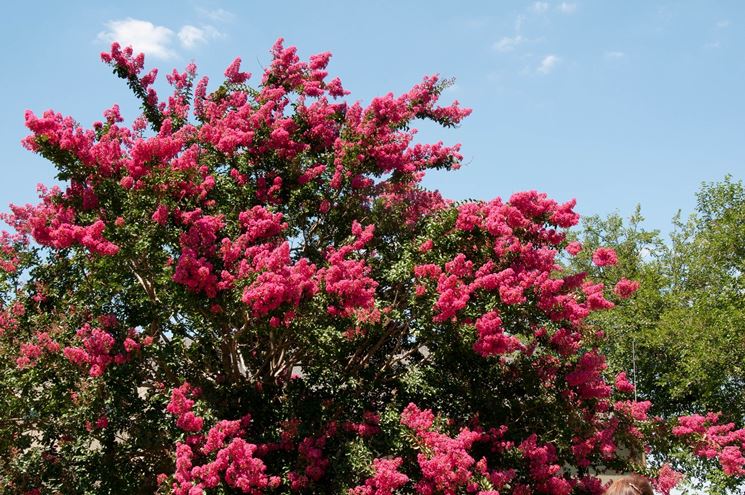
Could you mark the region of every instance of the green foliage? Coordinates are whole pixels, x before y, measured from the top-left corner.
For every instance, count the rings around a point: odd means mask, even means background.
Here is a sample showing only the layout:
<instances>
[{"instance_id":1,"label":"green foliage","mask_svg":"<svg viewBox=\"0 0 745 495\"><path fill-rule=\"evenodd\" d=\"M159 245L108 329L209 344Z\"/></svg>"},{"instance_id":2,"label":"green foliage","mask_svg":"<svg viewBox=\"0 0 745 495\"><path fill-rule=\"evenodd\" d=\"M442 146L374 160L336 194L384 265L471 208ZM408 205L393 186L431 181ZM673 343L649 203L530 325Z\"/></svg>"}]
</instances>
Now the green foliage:
<instances>
[{"instance_id":1,"label":"green foliage","mask_svg":"<svg viewBox=\"0 0 745 495\"><path fill-rule=\"evenodd\" d=\"M593 279L612 283L622 277L640 281L641 287L633 298L618 302L618 307L611 312L594 314L591 319L609 334L605 346L611 368L635 373L639 397L652 400L655 413L670 416L687 411L718 410L731 420L740 421L745 417L745 254L745 193L742 182L728 177L721 182L704 184L697 196L696 211L685 221L677 214L669 241L665 242L659 232L645 230L639 207L626 221L615 213L604 219L593 217L585 219L577 235L584 245L584 251L571 261L572 267L588 271ZM620 262L614 267L594 267L590 261L592 251L600 245L615 247Z\"/></svg>"}]
</instances>

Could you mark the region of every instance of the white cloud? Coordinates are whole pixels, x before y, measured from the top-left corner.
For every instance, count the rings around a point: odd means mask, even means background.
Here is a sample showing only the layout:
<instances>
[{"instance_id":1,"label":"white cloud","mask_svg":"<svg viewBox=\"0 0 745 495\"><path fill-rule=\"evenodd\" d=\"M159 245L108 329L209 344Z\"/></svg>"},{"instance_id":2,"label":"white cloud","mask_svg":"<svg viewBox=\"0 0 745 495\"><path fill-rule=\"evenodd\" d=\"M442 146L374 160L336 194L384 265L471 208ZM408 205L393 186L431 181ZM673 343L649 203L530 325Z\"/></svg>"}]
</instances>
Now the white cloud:
<instances>
[{"instance_id":1,"label":"white cloud","mask_svg":"<svg viewBox=\"0 0 745 495\"><path fill-rule=\"evenodd\" d=\"M235 16L234 14L226 10L219 8L215 10L211 10L200 7L196 9L199 15L205 17L211 21L221 23L228 22L233 20Z\"/></svg>"},{"instance_id":2,"label":"white cloud","mask_svg":"<svg viewBox=\"0 0 745 495\"><path fill-rule=\"evenodd\" d=\"M185 25L178 31L178 37L182 45L183 46L188 49L193 47L198 44L205 43L207 40L204 30L191 25Z\"/></svg>"},{"instance_id":3,"label":"white cloud","mask_svg":"<svg viewBox=\"0 0 745 495\"><path fill-rule=\"evenodd\" d=\"M621 51L606 51L604 55L605 59L620 59L625 57L625 53Z\"/></svg>"},{"instance_id":4,"label":"white cloud","mask_svg":"<svg viewBox=\"0 0 745 495\"><path fill-rule=\"evenodd\" d=\"M494 43L492 46L493 49L500 52L508 52L513 50L519 45L525 41L525 40L521 35L517 35L513 37L504 37L500 40Z\"/></svg>"},{"instance_id":5,"label":"white cloud","mask_svg":"<svg viewBox=\"0 0 745 495\"><path fill-rule=\"evenodd\" d=\"M551 54L544 57L541 62L537 70L539 72L543 74L548 74L554 70L561 60L558 56Z\"/></svg>"},{"instance_id":6,"label":"white cloud","mask_svg":"<svg viewBox=\"0 0 745 495\"><path fill-rule=\"evenodd\" d=\"M163 59L170 59L176 56L176 52L171 48L174 32L167 27L155 25L148 21L128 18L121 20L111 20L106 23L107 31L103 31L98 34L98 39L107 42L117 41L123 46L132 46L136 52L142 52L148 55Z\"/></svg>"},{"instance_id":7,"label":"white cloud","mask_svg":"<svg viewBox=\"0 0 745 495\"><path fill-rule=\"evenodd\" d=\"M168 27L155 25L151 22L132 18L128 18L120 20L112 20L105 23L107 30L99 33L97 37L99 41L110 43L116 41L125 47L131 45L136 52L142 52L149 56L164 59L172 59L179 55L173 45L176 37L182 48L189 50L201 44L205 44L214 39L224 37L222 33L213 26L209 25L198 27L189 24L183 25L177 33Z\"/></svg>"},{"instance_id":8,"label":"white cloud","mask_svg":"<svg viewBox=\"0 0 745 495\"><path fill-rule=\"evenodd\" d=\"M716 23L716 27L720 29L726 28L730 26L731 22L729 20L725 19L726 20L721 20Z\"/></svg>"},{"instance_id":9,"label":"white cloud","mask_svg":"<svg viewBox=\"0 0 745 495\"><path fill-rule=\"evenodd\" d=\"M534 2L532 6L532 10L536 13L540 14L545 13L549 8L549 6L548 2L547 2L538 1Z\"/></svg>"},{"instance_id":10,"label":"white cloud","mask_svg":"<svg viewBox=\"0 0 745 495\"><path fill-rule=\"evenodd\" d=\"M190 49L201 44L205 44L212 39L223 37L224 35L212 26L204 26L200 28L190 25L185 25L178 31L178 37L182 46L186 49Z\"/></svg>"},{"instance_id":11,"label":"white cloud","mask_svg":"<svg viewBox=\"0 0 745 495\"><path fill-rule=\"evenodd\" d=\"M562 2L557 8L563 13L568 14L574 13L575 12L577 8L577 4L575 3Z\"/></svg>"}]
</instances>

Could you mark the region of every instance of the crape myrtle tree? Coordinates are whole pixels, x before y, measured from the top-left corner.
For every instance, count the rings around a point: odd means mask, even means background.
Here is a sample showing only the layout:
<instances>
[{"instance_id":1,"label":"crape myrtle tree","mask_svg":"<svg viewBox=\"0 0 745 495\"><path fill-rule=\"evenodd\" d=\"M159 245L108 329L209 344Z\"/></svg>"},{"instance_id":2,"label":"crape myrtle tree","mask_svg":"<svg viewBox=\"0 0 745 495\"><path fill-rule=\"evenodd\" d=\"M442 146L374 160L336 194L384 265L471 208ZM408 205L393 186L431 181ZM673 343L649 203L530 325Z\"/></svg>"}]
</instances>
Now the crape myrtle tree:
<instances>
[{"instance_id":1,"label":"crape myrtle tree","mask_svg":"<svg viewBox=\"0 0 745 495\"><path fill-rule=\"evenodd\" d=\"M414 143L413 121L426 118L449 128L457 125L471 110L437 104L446 83L430 76L401 96L388 94L365 105L345 102L343 84L327 77L328 52L302 60L279 40L259 83L251 85L237 58L218 87L196 77L194 64L166 75L173 94L162 100L153 87L157 71L143 72L144 58L116 44L101 56L140 98L143 114L126 127L116 104L90 130L53 111L25 115L30 134L23 145L53 162L63 187L43 188L37 205L15 206L3 218L13 228L2 236L0 479L3 493L199 493L510 494L602 494L598 473L604 469L644 472L667 494L690 463L723 470L734 485L745 475L744 432L713 414L685 416L667 421L648 415L649 402L634 402L633 385L625 375L609 376L601 352L602 330L587 323L588 316L632 295L635 283L621 279L612 289L560 268L559 259L575 254L580 246L566 242L566 230L579 221L572 201L560 204L533 190L486 202L453 203L418 185L427 170L459 167L459 146ZM596 266L611 266L616 260L613 250L599 248L592 257Z\"/></svg>"}]
</instances>

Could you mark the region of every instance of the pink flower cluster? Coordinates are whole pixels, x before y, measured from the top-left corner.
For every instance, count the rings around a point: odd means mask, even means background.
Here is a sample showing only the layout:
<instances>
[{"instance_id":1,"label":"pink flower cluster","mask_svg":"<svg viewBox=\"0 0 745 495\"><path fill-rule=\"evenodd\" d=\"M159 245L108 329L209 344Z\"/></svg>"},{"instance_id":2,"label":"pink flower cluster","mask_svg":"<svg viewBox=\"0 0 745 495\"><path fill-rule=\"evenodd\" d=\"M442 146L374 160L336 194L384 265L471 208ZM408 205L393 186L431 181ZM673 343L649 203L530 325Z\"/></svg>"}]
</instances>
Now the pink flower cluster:
<instances>
[{"instance_id":1,"label":"pink flower cluster","mask_svg":"<svg viewBox=\"0 0 745 495\"><path fill-rule=\"evenodd\" d=\"M281 477L267 474L263 457L273 452L297 450L299 464L304 467L301 472L289 471L286 475L286 482L292 491L299 491L322 479L329 465L329 461L325 456L323 450L328 439L336 435L338 431L333 422L329 424L324 433L317 437L307 437L296 443L298 420L288 421L279 443L251 443L244 439L251 418L249 414L239 420L220 420L205 434L200 434L203 424L202 419L193 415L194 399L195 389L187 383L173 390L167 410L177 416L177 425L188 433L196 433L186 438L187 442L178 444L176 450L176 470L173 476L173 494L183 494L202 493L203 489L216 488L223 483L243 493L258 494L278 487L283 482ZM160 482L165 483L168 477L162 477ZM372 415L368 419L372 421L378 416Z\"/></svg>"},{"instance_id":2,"label":"pink flower cluster","mask_svg":"<svg viewBox=\"0 0 745 495\"><path fill-rule=\"evenodd\" d=\"M581 243L577 241L573 241L568 243L565 249L570 255L575 256L580 253L583 247Z\"/></svg>"},{"instance_id":3,"label":"pink flower cluster","mask_svg":"<svg viewBox=\"0 0 745 495\"><path fill-rule=\"evenodd\" d=\"M113 42L111 48L111 52L101 52L101 59L108 64L114 64L121 67L126 68L127 72L132 75L136 75L144 68L144 54L141 53L135 56L132 47L129 46L122 50L120 44L116 42Z\"/></svg>"},{"instance_id":4,"label":"pink flower cluster","mask_svg":"<svg viewBox=\"0 0 745 495\"><path fill-rule=\"evenodd\" d=\"M373 459L373 466L374 475L366 480L364 485L358 486L350 490L350 495L393 495L394 492L408 483L409 479L406 475L398 471L403 461L400 457L390 459Z\"/></svg>"},{"instance_id":5,"label":"pink flower cluster","mask_svg":"<svg viewBox=\"0 0 745 495\"><path fill-rule=\"evenodd\" d=\"M15 303L6 308L0 309L0 337L7 333L12 333L18 328L18 318L24 314L26 310L24 304L20 301L16 301Z\"/></svg>"},{"instance_id":6,"label":"pink flower cluster","mask_svg":"<svg viewBox=\"0 0 745 495\"><path fill-rule=\"evenodd\" d=\"M373 238L374 224L363 228L356 220L351 228L356 241L338 249L330 248L327 257L330 266L319 270L319 278L323 280L325 292L335 298L338 302L338 306L329 306L329 313L344 316L349 316L355 313L364 320L375 321L378 314L374 307L374 296L378 283L370 277L370 269L364 259L346 259L353 252L362 250Z\"/></svg>"},{"instance_id":7,"label":"pink flower cluster","mask_svg":"<svg viewBox=\"0 0 745 495\"><path fill-rule=\"evenodd\" d=\"M635 386L628 380L626 372L621 372L616 376L615 383L615 387L618 392L623 393L629 394L634 392Z\"/></svg>"},{"instance_id":8,"label":"pink flower cluster","mask_svg":"<svg viewBox=\"0 0 745 495\"><path fill-rule=\"evenodd\" d=\"M295 482L297 486L306 486L309 480L318 481L323 477L329 465L329 461L324 454L323 450L326 445L327 439L336 431L333 426L332 429L317 437L307 437L302 440L298 446L298 452L299 456L305 463L305 468L303 474L298 475Z\"/></svg>"},{"instance_id":9,"label":"pink flower cluster","mask_svg":"<svg viewBox=\"0 0 745 495\"><path fill-rule=\"evenodd\" d=\"M555 463L558 459L556 453L556 449L550 444L542 445L538 444L536 435L531 435L519 445L519 449L523 456L529 464L529 471L532 478L536 483L535 488L541 492L556 495L569 495L573 490L573 485L561 476L561 466Z\"/></svg>"},{"instance_id":10,"label":"pink flower cluster","mask_svg":"<svg viewBox=\"0 0 745 495\"><path fill-rule=\"evenodd\" d=\"M367 109L356 103L346 111L346 123L355 139L339 138L334 142L335 157L333 175L330 185L337 190L347 183L354 189L366 189L373 183L352 169L358 169L365 159L376 166L368 171L377 175L390 172L409 175L411 187L422 179L424 169L437 168L457 168L462 156L459 152L460 145L445 146L441 143L410 146L416 130L402 130L407 122L419 117L430 118L454 125L470 114L470 110L460 108L456 102L448 107L437 107L436 103L440 93L437 76L431 76L405 94L397 98L391 94L373 99Z\"/></svg>"},{"instance_id":11,"label":"pink flower cluster","mask_svg":"<svg viewBox=\"0 0 745 495\"><path fill-rule=\"evenodd\" d=\"M604 356L595 351L590 351L581 356L574 369L566 375L566 383L575 389L580 397L585 399L592 398L606 398L610 396L611 392L611 387L607 385L601 373L607 368Z\"/></svg>"},{"instance_id":12,"label":"pink flower cluster","mask_svg":"<svg viewBox=\"0 0 745 495\"><path fill-rule=\"evenodd\" d=\"M425 495L432 495L437 493L454 494L461 488L467 487L472 483L473 469L476 461L468 452L476 440L480 438L480 434L464 428L457 437L453 438L432 429L434 416L430 410L421 410L413 403L407 406L401 414L401 423L414 431L423 453L418 454L417 459L422 476L415 486L416 492Z\"/></svg>"},{"instance_id":13,"label":"pink flower cluster","mask_svg":"<svg viewBox=\"0 0 745 495\"><path fill-rule=\"evenodd\" d=\"M222 216L210 216L202 215L201 209L184 214L180 217L184 224L189 226L188 230L180 235L181 255L177 263L173 278L175 282L185 285L189 289L195 292L203 292L210 298L215 298L219 289L219 280L213 269L214 265L210 260L217 250L217 234L225 225Z\"/></svg>"},{"instance_id":14,"label":"pink flower cluster","mask_svg":"<svg viewBox=\"0 0 745 495\"><path fill-rule=\"evenodd\" d=\"M639 401L627 400L625 401L617 401L614 406L614 410L622 413L632 418L637 421L646 421L648 418L648 412L652 405L650 401Z\"/></svg>"},{"instance_id":15,"label":"pink flower cluster","mask_svg":"<svg viewBox=\"0 0 745 495\"><path fill-rule=\"evenodd\" d=\"M93 166L105 147L95 145L95 133L91 130L83 130L73 118L48 110L43 113L41 117L37 117L32 111L28 110L25 113L25 122L27 127L33 134L23 140L23 146L32 151L40 151L46 146L55 147L74 156L87 166Z\"/></svg>"},{"instance_id":16,"label":"pink flower cluster","mask_svg":"<svg viewBox=\"0 0 745 495\"><path fill-rule=\"evenodd\" d=\"M167 406L166 411L177 417L176 426L187 432L198 432L202 430L204 421L201 417L196 416L192 409L196 402L188 396L194 397L199 393L198 389L194 389L188 382L184 382L181 386L173 389L170 400ZM219 425L218 430L214 435L219 435Z\"/></svg>"},{"instance_id":17,"label":"pink flower cluster","mask_svg":"<svg viewBox=\"0 0 745 495\"><path fill-rule=\"evenodd\" d=\"M166 170L171 169L179 171L192 169L193 150L189 155L185 152L178 156L185 148L187 139L191 138L195 132L193 128L186 126L173 133L171 121L167 119L158 134L149 138L139 138L134 140L129 147L129 155L125 160L124 156L122 161L128 175L124 176L120 182L125 189L134 185L135 189L144 187L144 182L139 181L153 173L162 173L161 168L165 166Z\"/></svg>"},{"instance_id":18,"label":"pink flower cluster","mask_svg":"<svg viewBox=\"0 0 745 495\"><path fill-rule=\"evenodd\" d=\"M381 431L379 424L380 422L380 418L378 414L371 411L365 411L363 414L363 421L358 423L349 421L344 426L346 431L354 432L358 437L365 438L371 437L377 434Z\"/></svg>"},{"instance_id":19,"label":"pink flower cluster","mask_svg":"<svg viewBox=\"0 0 745 495\"><path fill-rule=\"evenodd\" d=\"M269 243L251 251L249 259L242 263L238 276L254 279L244 290L241 300L251 308L253 317L258 318L266 315L284 305L290 305L284 313L283 321L288 324L294 319L294 311L304 299L311 297L317 292L317 282L315 281L316 267L305 259L301 259L294 264L291 259L289 242L285 242L274 248ZM275 319L273 325L279 324L279 320Z\"/></svg>"},{"instance_id":20,"label":"pink flower cluster","mask_svg":"<svg viewBox=\"0 0 745 495\"><path fill-rule=\"evenodd\" d=\"M118 354L112 357L111 352L116 342L113 336L105 330L98 328L93 328L90 324L86 324L77 331L77 337L83 341L83 347L65 347L63 351L66 358L71 362L78 365L89 366L89 372L90 376L95 377L101 376L109 365L115 361L119 363L126 361L127 357L123 354Z\"/></svg>"},{"instance_id":21,"label":"pink flower cluster","mask_svg":"<svg viewBox=\"0 0 745 495\"><path fill-rule=\"evenodd\" d=\"M473 350L485 356L530 349L516 337L504 332L501 321L503 308L529 303L528 297L535 298L538 307L552 321L570 327L557 330L551 341L561 355L568 356L574 354L579 347L580 336L570 328L578 326L593 310L613 308L613 303L605 298L603 285L584 281L585 274L557 278L554 274L560 270L556 258L565 239L565 234L557 230L577 224L578 215L573 212L574 200L560 205L543 194L532 191L513 195L507 204L498 199L487 203L466 203L460 206L452 235L459 235L464 246L473 241L473 247L455 255L443 268L438 264L425 263L414 266L414 274L418 280L416 295L422 297L433 289L437 300L433 303L434 322L458 324L459 315L469 308L478 308L481 301L491 293L498 293L500 304L495 308L491 306L476 320L477 340ZM423 259L427 258L429 249L419 249ZM486 235L486 244L481 240ZM430 280L436 281L434 288Z\"/></svg>"},{"instance_id":22,"label":"pink flower cluster","mask_svg":"<svg viewBox=\"0 0 745 495\"><path fill-rule=\"evenodd\" d=\"M230 421L226 420L220 421L204 435L196 435L189 437L187 443L178 443L176 450L176 470L174 474L173 494L189 495L220 486L223 481L230 487L238 490L242 493L255 494L265 493L265 489L278 487L282 479L276 476L265 475L266 465L258 456L259 446L252 444L241 438L250 420L250 415L240 420ZM173 391L167 410L178 417L176 425L185 431L195 433L202 430L203 420L195 416L192 411L195 402L186 396L194 396L198 391L185 382ZM203 464L195 464L195 460L202 460ZM163 477L160 482L164 483L168 477ZM201 449L194 448L201 444Z\"/></svg>"},{"instance_id":23,"label":"pink flower cluster","mask_svg":"<svg viewBox=\"0 0 745 495\"><path fill-rule=\"evenodd\" d=\"M224 74L228 81L235 84L242 84L250 78L251 74L246 72L240 72L240 67L241 61L240 56L234 60L226 70Z\"/></svg>"},{"instance_id":24,"label":"pink flower cluster","mask_svg":"<svg viewBox=\"0 0 745 495\"><path fill-rule=\"evenodd\" d=\"M262 81L265 87L275 87L282 88L287 91L296 91L302 95L314 97L318 97L326 93L333 97L343 96L348 93L341 87L341 83L337 78L328 83L324 81L327 75L326 68L331 56L328 52L315 55L311 57L308 63L300 61L295 47L284 47L284 40L280 37L272 48L273 61L264 74Z\"/></svg>"},{"instance_id":25,"label":"pink flower cluster","mask_svg":"<svg viewBox=\"0 0 745 495\"><path fill-rule=\"evenodd\" d=\"M251 209L240 213L237 217L243 233L233 240L227 237L220 238L217 233L226 225L222 217L203 215L199 209L186 213L180 213L176 216L190 228L180 236L181 253L173 278L175 282L182 284L192 291L204 293L212 299L220 292L233 288L238 281L248 280L243 290L242 301L250 307L254 318L264 317L284 305L289 305L282 319L287 324L292 320L295 309L303 299L313 296L317 292L316 268L305 259L292 262L289 241L280 242L279 237L287 226L282 220L282 213L273 213L261 206L256 206ZM276 325L281 321L272 315L272 322Z\"/></svg>"},{"instance_id":26,"label":"pink flower cluster","mask_svg":"<svg viewBox=\"0 0 745 495\"><path fill-rule=\"evenodd\" d=\"M442 493L452 495L463 492L485 495L500 493L505 486L511 484L511 494L545 493L552 495L570 495L577 486L594 495L602 494L604 489L597 478L587 477L576 479L567 478L560 465L556 449L550 444L541 445L534 433L518 445L504 439L507 428L484 430L478 426L474 429L462 428L454 438L440 432L435 426L435 415L429 410L423 410L410 403L401 414L401 423L412 430L415 436L416 448L422 452L416 457L421 476L414 486L416 493L431 495ZM514 468L490 470L485 457L476 461L470 452L476 443L484 444L493 452L507 454L514 459L515 453L527 466L527 472L530 480L529 484L516 483L517 472ZM378 493L369 489L375 486L372 478L355 493ZM387 472L387 479L399 479L402 485L407 481L402 477L396 477L396 472ZM386 465L398 469L401 463ZM482 488L487 481L489 489Z\"/></svg>"},{"instance_id":27,"label":"pink flower cluster","mask_svg":"<svg viewBox=\"0 0 745 495\"><path fill-rule=\"evenodd\" d=\"M0 270L1 270L7 273L16 273L20 260L14 244L18 242L24 243L21 235L13 235L3 230L0 234Z\"/></svg>"},{"instance_id":28,"label":"pink flower cluster","mask_svg":"<svg viewBox=\"0 0 745 495\"><path fill-rule=\"evenodd\" d=\"M668 464L664 464L659 471L657 479L653 483L656 489L660 491L664 495L670 495L671 491L683 480L683 474L676 471Z\"/></svg>"},{"instance_id":29,"label":"pink flower cluster","mask_svg":"<svg viewBox=\"0 0 745 495\"><path fill-rule=\"evenodd\" d=\"M515 337L505 334L501 319L496 311L490 311L477 320L475 326L479 336L474 344L474 351L484 357L509 353L522 348L522 343Z\"/></svg>"},{"instance_id":30,"label":"pink flower cluster","mask_svg":"<svg viewBox=\"0 0 745 495\"><path fill-rule=\"evenodd\" d=\"M119 72L120 76L138 82L141 90L145 95L145 99L148 104L152 106L157 105L157 97L155 91L151 86L154 82L158 73L157 69L153 69L148 73L138 79L138 77L144 67L144 55L141 53L135 55L131 46L122 49L118 42L114 42L111 47L110 52L102 52L101 57L102 61L113 66Z\"/></svg>"},{"instance_id":31,"label":"pink flower cluster","mask_svg":"<svg viewBox=\"0 0 745 495\"><path fill-rule=\"evenodd\" d=\"M100 219L87 226L76 225L76 213L74 209L60 205L62 194L56 187L49 191L40 185L42 203L36 206L28 205L22 207L11 205L12 215L4 215L3 219L14 227L19 233L31 235L35 241L44 246L48 246L58 249L65 249L77 244L83 246L95 254L110 256L118 253L119 247L102 236L106 227L105 223Z\"/></svg>"},{"instance_id":32,"label":"pink flower cluster","mask_svg":"<svg viewBox=\"0 0 745 495\"><path fill-rule=\"evenodd\" d=\"M193 466L194 453L190 445L182 443L178 445L177 450L176 471L174 475L173 491L174 495L192 495L196 493L204 493L204 489L217 488L223 481L230 487L244 493L257 495L265 493L267 489L272 489L280 486L281 480L278 476L266 476L266 465L260 458L256 457L257 446L237 437L218 449L213 460L202 465Z\"/></svg>"},{"instance_id":33,"label":"pink flower cluster","mask_svg":"<svg viewBox=\"0 0 745 495\"><path fill-rule=\"evenodd\" d=\"M60 345L50 337L47 332L37 332L34 337L34 342L21 344L20 351L20 355L16 360L16 364L19 369L35 366L37 360L45 354L57 354L60 350Z\"/></svg>"},{"instance_id":34,"label":"pink flower cluster","mask_svg":"<svg viewBox=\"0 0 745 495\"><path fill-rule=\"evenodd\" d=\"M616 265L618 261L616 252L612 248L600 247L593 252L592 260L595 265L599 267Z\"/></svg>"},{"instance_id":35,"label":"pink flower cluster","mask_svg":"<svg viewBox=\"0 0 745 495\"><path fill-rule=\"evenodd\" d=\"M624 300L630 297L638 290L640 286L639 282L626 279L627 278L621 278L617 283L614 288L614 293Z\"/></svg>"},{"instance_id":36,"label":"pink flower cluster","mask_svg":"<svg viewBox=\"0 0 745 495\"><path fill-rule=\"evenodd\" d=\"M719 424L719 414L710 413L705 416L695 414L678 418L678 425L672 429L673 435L687 439L694 448L696 455L708 459L717 458L725 474L732 476L745 476L745 429L737 429L734 423Z\"/></svg>"}]
</instances>

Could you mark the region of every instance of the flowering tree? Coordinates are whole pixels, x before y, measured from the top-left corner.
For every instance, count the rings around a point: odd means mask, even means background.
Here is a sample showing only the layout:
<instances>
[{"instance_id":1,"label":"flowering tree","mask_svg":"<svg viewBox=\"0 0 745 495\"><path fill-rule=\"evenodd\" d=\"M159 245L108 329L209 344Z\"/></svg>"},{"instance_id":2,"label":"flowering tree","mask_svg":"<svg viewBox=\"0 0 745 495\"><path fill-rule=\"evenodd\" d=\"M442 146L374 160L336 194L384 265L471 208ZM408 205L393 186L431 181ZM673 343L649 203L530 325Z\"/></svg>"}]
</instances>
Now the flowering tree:
<instances>
[{"instance_id":1,"label":"flowering tree","mask_svg":"<svg viewBox=\"0 0 745 495\"><path fill-rule=\"evenodd\" d=\"M157 71L143 73L144 57L116 44L102 57L142 102L142 114L127 128L115 104L91 130L55 112L25 115L30 134L23 145L53 162L65 189L40 187L39 204L13 207L3 218L13 229L1 237L0 386L0 482L4 493L301 493L538 494L603 493L597 474L606 468L647 472L665 494L677 483L683 453L700 459L700 466L720 467L735 483L745 475L745 432L710 416L685 416L669 423L647 415L650 403L633 401L633 386L624 375L605 376L605 358L597 350L603 331L586 323L587 316L633 294L637 284L621 279L610 292L581 273L562 272L558 260L580 252L580 244L566 242L566 230L578 222L573 200L562 205L533 190L486 202L454 203L418 185L427 170L459 167L459 146L414 143L413 120L428 119L452 128L471 110L437 104L446 83L429 76L404 95L377 97L367 106L345 103L342 82L327 77L328 52L303 61L279 40L259 84L252 86L238 59L225 71L225 81L210 92L206 76L197 82L195 65L167 75L173 93L162 101L153 87ZM616 263L614 251L600 248L592 256L598 267ZM653 448L649 466L642 459Z\"/></svg>"}]
</instances>

